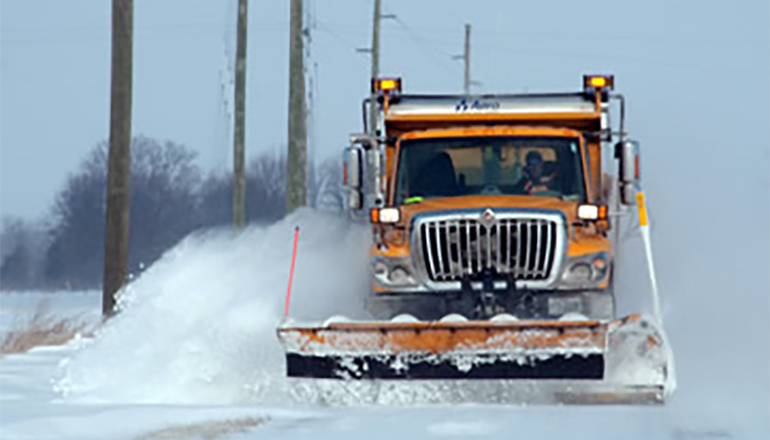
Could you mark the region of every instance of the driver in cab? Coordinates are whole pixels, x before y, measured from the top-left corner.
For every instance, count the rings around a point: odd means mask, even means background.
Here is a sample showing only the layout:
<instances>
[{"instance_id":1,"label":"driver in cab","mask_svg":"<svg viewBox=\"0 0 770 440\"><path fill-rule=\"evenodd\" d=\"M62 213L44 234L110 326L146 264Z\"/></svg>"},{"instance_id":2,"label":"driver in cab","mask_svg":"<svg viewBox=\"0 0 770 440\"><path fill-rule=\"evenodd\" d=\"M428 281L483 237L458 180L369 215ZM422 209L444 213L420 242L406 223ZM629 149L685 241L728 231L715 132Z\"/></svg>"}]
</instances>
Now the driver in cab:
<instances>
[{"instance_id":1,"label":"driver in cab","mask_svg":"<svg viewBox=\"0 0 770 440\"><path fill-rule=\"evenodd\" d=\"M541 153L537 151L529 151L525 158L524 175L520 181L516 184L515 192L519 194L534 194L545 191L553 191L555 183L555 173L546 173L545 164Z\"/></svg>"}]
</instances>

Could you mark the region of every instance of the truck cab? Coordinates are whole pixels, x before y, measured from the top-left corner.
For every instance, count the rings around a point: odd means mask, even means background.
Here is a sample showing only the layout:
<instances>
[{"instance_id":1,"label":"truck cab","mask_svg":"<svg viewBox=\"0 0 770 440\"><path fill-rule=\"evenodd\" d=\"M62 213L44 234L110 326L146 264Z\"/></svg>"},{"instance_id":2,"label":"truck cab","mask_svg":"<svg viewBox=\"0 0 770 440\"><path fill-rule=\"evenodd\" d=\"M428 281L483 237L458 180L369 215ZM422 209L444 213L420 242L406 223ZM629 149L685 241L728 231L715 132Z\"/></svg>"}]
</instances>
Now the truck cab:
<instances>
[{"instance_id":1,"label":"truck cab","mask_svg":"<svg viewBox=\"0 0 770 440\"><path fill-rule=\"evenodd\" d=\"M610 320L615 318L615 300L612 287L613 255L611 211L616 212L622 204L632 204L639 173L638 145L623 133L624 100L613 92L613 76L584 76L584 89L578 93L467 96L402 94L398 77L373 80L373 96L364 101L376 110L376 127L365 127L365 134L351 136L352 145L345 152L345 185L350 215L370 223L374 239L370 253L372 281L366 307L378 319L389 319L405 313L423 321L455 314L474 319L583 319ZM611 99L617 99L621 109L620 130L610 128ZM608 150L618 161L617 174L612 167L603 168Z\"/></svg>"}]
</instances>

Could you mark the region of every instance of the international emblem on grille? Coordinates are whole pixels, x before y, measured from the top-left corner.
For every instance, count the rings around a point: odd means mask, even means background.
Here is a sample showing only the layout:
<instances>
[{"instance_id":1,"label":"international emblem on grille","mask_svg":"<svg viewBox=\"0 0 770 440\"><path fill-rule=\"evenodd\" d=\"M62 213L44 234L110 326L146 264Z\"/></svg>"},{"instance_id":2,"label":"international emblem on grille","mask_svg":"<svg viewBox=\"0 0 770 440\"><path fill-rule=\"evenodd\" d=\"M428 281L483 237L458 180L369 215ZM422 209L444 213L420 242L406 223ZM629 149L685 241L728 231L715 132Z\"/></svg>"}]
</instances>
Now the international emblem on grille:
<instances>
[{"instance_id":1,"label":"international emblem on grille","mask_svg":"<svg viewBox=\"0 0 770 440\"><path fill-rule=\"evenodd\" d=\"M495 213L490 209L486 209L483 213L480 219L480 223L486 227L488 228L492 226L495 222L496 218Z\"/></svg>"}]
</instances>

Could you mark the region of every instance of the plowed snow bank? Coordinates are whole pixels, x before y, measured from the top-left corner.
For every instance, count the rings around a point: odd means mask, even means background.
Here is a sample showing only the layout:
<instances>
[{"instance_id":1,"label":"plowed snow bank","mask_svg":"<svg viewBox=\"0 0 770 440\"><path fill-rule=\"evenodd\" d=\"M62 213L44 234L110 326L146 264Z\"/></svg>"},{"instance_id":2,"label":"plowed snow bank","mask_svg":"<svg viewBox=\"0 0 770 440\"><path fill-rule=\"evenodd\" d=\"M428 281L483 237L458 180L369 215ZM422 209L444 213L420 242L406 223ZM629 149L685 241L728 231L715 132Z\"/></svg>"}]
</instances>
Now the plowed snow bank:
<instances>
[{"instance_id":1,"label":"plowed snow bank","mask_svg":"<svg viewBox=\"0 0 770 440\"><path fill-rule=\"evenodd\" d=\"M303 210L270 227L250 227L242 231L222 230L194 234L169 251L128 287L121 301L122 312L100 331L94 341L61 364L55 382L55 388L68 398L81 401L163 403L223 403L280 401L286 398L283 359L274 331L282 318L295 226L300 226L301 230L293 293L291 315L297 317L318 318L341 312L353 317L362 313L361 290L366 288L366 260L368 231L334 216Z\"/></svg>"}]
</instances>

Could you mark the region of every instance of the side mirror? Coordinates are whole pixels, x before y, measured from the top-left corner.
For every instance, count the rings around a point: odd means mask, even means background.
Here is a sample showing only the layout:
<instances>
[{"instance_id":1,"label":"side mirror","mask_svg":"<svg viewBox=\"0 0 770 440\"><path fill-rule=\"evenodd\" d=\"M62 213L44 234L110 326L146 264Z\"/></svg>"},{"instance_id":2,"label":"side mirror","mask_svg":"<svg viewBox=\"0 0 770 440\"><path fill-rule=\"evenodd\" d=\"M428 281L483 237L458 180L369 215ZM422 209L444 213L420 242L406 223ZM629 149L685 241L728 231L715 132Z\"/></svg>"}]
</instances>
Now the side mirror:
<instances>
[{"instance_id":1,"label":"side mirror","mask_svg":"<svg viewBox=\"0 0 770 440\"><path fill-rule=\"evenodd\" d=\"M352 210L359 211L375 206L381 206L384 198L381 186L383 181L381 174L381 148L375 138L365 134L352 134L350 138L351 146L345 150L345 167L344 172L345 188L348 193L348 207Z\"/></svg>"},{"instance_id":2,"label":"side mirror","mask_svg":"<svg viewBox=\"0 0 770 440\"><path fill-rule=\"evenodd\" d=\"M348 196L348 208L352 210L360 210L363 204L361 190L362 186L363 156L362 150L358 147L353 146L346 149L344 153L343 174L343 184Z\"/></svg>"},{"instance_id":3,"label":"side mirror","mask_svg":"<svg viewBox=\"0 0 770 440\"><path fill-rule=\"evenodd\" d=\"M628 140L617 143L615 147L615 155L619 160L619 182L621 203L625 205L634 205L636 202L635 198L636 190L641 186L640 153L639 142Z\"/></svg>"},{"instance_id":4,"label":"side mirror","mask_svg":"<svg viewBox=\"0 0 770 440\"><path fill-rule=\"evenodd\" d=\"M382 163L383 163L382 153L375 143L375 147L366 149L364 153L365 154L366 166L368 170L371 170L371 188L373 200L371 202L376 207L383 207L384 195L382 184L384 180Z\"/></svg>"},{"instance_id":5,"label":"side mirror","mask_svg":"<svg viewBox=\"0 0 770 440\"><path fill-rule=\"evenodd\" d=\"M384 198L384 192L383 183L385 180L382 174L383 170L382 161L382 149L376 138L366 134L354 134L350 136L351 145L351 151L355 149L358 153L359 174L358 177L359 185L357 189L361 192L362 208L379 207L383 206Z\"/></svg>"},{"instance_id":6,"label":"side mirror","mask_svg":"<svg viewBox=\"0 0 770 440\"><path fill-rule=\"evenodd\" d=\"M345 150L343 171L344 175L343 179L343 183L346 188L361 189L362 179L361 173L362 169L362 151L358 148L354 147L350 147Z\"/></svg>"}]
</instances>

